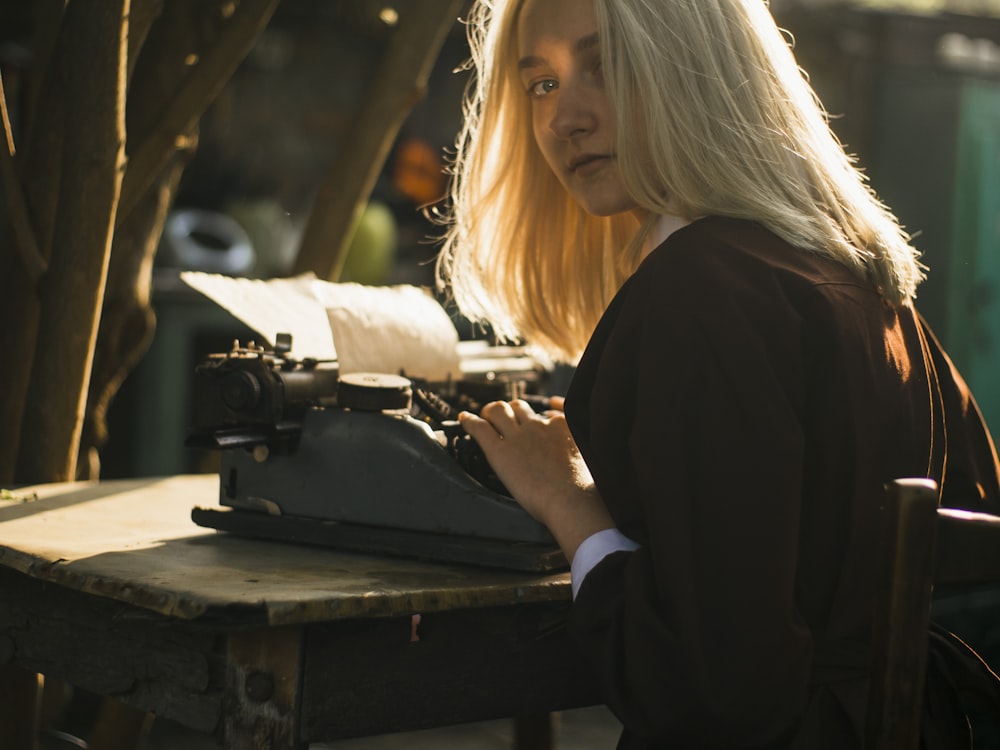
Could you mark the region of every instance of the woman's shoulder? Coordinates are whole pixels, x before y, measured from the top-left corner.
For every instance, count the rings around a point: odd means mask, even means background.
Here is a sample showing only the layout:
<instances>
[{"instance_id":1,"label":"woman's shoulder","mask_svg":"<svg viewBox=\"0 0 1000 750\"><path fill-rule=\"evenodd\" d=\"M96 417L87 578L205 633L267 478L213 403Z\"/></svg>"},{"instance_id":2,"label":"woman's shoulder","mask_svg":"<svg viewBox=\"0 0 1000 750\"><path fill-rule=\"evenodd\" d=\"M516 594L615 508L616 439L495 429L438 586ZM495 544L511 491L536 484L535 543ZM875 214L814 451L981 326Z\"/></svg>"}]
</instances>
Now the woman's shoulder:
<instances>
[{"instance_id":1,"label":"woman's shoulder","mask_svg":"<svg viewBox=\"0 0 1000 750\"><path fill-rule=\"evenodd\" d=\"M599 343L613 338L629 341L640 340L643 331L655 330L659 338L700 336L729 342L738 320L745 330L766 330L775 335L783 326L806 324L825 328L838 326L844 315L857 316L865 311L881 317L884 303L874 287L842 264L815 251L793 246L757 222L708 216L675 231L643 260L609 305L594 335Z\"/></svg>"},{"instance_id":2,"label":"woman's shoulder","mask_svg":"<svg viewBox=\"0 0 1000 750\"><path fill-rule=\"evenodd\" d=\"M662 293L673 292L684 297L717 293L732 295L742 291L759 292L762 286L778 285L786 289L797 288L807 290L830 285L848 285L868 293L874 289L842 263L812 249L794 246L758 222L717 216L709 216L697 220L673 233L642 262L634 275L635 286Z\"/></svg>"}]
</instances>

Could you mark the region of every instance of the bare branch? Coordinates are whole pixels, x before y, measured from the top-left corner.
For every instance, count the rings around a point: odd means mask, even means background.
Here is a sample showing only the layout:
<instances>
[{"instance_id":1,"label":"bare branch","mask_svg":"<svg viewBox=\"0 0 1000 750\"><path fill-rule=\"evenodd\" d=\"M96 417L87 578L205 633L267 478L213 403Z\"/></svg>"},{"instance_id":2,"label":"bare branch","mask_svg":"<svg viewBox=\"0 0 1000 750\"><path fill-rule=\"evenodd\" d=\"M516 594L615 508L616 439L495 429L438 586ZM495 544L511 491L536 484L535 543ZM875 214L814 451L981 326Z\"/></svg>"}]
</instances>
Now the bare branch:
<instances>
[{"instance_id":1,"label":"bare branch","mask_svg":"<svg viewBox=\"0 0 1000 750\"><path fill-rule=\"evenodd\" d=\"M141 50L154 23L162 14L164 0L132 0L129 20L128 61L128 71L127 80L131 81L133 72Z\"/></svg>"},{"instance_id":2,"label":"bare branch","mask_svg":"<svg viewBox=\"0 0 1000 750\"><path fill-rule=\"evenodd\" d=\"M0 117L5 138L4 148L0 148L0 176L2 180L15 243L15 248L21 258L24 268L32 282L37 282L45 271L48 264L41 255L35 235L31 225L27 207L20 183L17 177L14 159L16 154L12 129L8 113L2 75L0 75Z\"/></svg>"},{"instance_id":3,"label":"bare branch","mask_svg":"<svg viewBox=\"0 0 1000 750\"><path fill-rule=\"evenodd\" d=\"M427 81L447 34L454 24L463 5L462 0L422 0L418 8L401 8L401 18L375 82L370 88L371 94L354 122L326 179L317 193L294 268L295 274L313 270L320 278L335 280L339 277L350 241L350 235L368 199L394 140L406 117L425 92Z\"/></svg>"},{"instance_id":4,"label":"bare branch","mask_svg":"<svg viewBox=\"0 0 1000 750\"><path fill-rule=\"evenodd\" d=\"M122 189L122 197L118 215L119 222L126 218L169 162L178 142L196 126L197 122L251 48L269 21L280 0L242 0L225 25L222 34L200 53L197 62L191 66L190 76L176 96L165 101L158 121L158 128L147 136L130 155L130 162Z\"/></svg>"}]
</instances>

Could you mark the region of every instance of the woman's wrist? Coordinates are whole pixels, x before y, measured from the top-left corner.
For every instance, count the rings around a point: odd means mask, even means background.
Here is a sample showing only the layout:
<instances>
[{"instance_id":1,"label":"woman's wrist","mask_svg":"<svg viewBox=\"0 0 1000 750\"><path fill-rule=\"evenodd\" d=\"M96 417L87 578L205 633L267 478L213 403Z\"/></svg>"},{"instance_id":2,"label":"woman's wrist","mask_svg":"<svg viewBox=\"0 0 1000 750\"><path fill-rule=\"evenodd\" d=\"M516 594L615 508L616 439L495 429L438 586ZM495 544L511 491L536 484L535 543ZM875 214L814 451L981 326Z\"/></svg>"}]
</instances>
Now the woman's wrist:
<instances>
[{"instance_id":1,"label":"woman's wrist","mask_svg":"<svg viewBox=\"0 0 1000 750\"><path fill-rule=\"evenodd\" d=\"M581 543L593 534L606 529L615 528L615 524L596 489L577 488L572 497L562 502L550 504L547 508L546 518L541 519L556 539L567 560L571 562Z\"/></svg>"}]
</instances>

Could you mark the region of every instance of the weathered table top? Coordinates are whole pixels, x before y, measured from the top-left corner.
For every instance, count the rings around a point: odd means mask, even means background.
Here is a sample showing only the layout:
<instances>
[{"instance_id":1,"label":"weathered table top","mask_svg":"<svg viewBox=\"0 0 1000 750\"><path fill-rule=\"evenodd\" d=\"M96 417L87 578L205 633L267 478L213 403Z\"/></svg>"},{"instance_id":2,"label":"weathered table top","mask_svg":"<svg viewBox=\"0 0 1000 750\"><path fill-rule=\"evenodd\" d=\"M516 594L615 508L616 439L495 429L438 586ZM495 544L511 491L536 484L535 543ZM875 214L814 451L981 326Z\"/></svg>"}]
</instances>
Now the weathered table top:
<instances>
[{"instance_id":1,"label":"weathered table top","mask_svg":"<svg viewBox=\"0 0 1000 750\"><path fill-rule=\"evenodd\" d=\"M368 617L388 617L408 614L535 602L570 602L569 574L533 574L350 553L321 548L242 538L200 527L189 518L193 506L217 506L218 480L217 475L187 475L161 478L39 485L16 490L16 498L0 500L0 565L30 576L187 620L224 617L229 613L276 625Z\"/></svg>"}]
</instances>

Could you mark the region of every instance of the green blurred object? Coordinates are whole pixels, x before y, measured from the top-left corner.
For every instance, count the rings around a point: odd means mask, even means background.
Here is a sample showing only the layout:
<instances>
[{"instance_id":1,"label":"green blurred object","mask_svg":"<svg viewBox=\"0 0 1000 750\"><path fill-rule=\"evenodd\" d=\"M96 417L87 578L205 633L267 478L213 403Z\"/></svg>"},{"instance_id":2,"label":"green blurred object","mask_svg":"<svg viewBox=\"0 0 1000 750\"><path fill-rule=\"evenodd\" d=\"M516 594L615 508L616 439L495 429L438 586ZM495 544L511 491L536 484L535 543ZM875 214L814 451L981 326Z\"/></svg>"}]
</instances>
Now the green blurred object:
<instances>
[{"instance_id":1,"label":"green blurred object","mask_svg":"<svg viewBox=\"0 0 1000 750\"><path fill-rule=\"evenodd\" d=\"M398 244L396 220L391 210L386 204L373 200L367 206L361 216L354 234L338 282L352 282L369 285L377 285L386 283L396 258Z\"/></svg>"},{"instance_id":2,"label":"green blurred object","mask_svg":"<svg viewBox=\"0 0 1000 750\"><path fill-rule=\"evenodd\" d=\"M911 233L916 233L915 242L931 272L918 291L917 304L970 386L995 437L1000 433L1000 80L949 68L901 64L886 65L880 72L876 89L869 175L873 185Z\"/></svg>"},{"instance_id":3,"label":"green blurred object","mask_svg":"<svg viewBox=\"0 0 1000 750\"><path fill-rule=\"evenodd\" d=\"M961 89L955 192L954 190L953 268L962 270L951 275L948 336L952 355L962 368L992 430L1000 435L1000 88L994 82L971 81Z\"/></svg>"}]
</instances>

